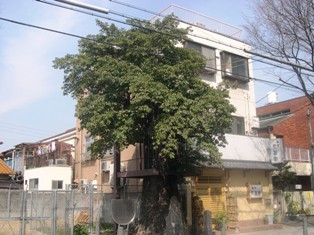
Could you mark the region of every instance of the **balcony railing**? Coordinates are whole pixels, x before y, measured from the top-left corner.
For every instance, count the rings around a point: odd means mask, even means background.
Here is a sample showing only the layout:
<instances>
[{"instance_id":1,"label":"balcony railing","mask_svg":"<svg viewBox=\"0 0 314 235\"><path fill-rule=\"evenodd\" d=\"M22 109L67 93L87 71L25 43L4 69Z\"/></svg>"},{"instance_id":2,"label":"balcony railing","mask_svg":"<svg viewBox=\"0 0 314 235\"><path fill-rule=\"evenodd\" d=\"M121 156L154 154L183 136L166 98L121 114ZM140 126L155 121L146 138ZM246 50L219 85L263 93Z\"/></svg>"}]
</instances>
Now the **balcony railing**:
<instances>
[{"instance_id":1,"label":"balcony railing","mask_svg":"<svg viewBox=\"0 0 314 235\"><path fill-rule=\"evenodd\" d=\"M72 155L70 154L66 154L58 155L52 154L49 156L45 155L37 156L27 156L25 160L25 163L26 169L39 168L39 167L56 166L71 166L72 164Z\"/></svg>"},{"instance_id":2,"label":"balcony railing","mask_svg":"<svg viewBox=\"0 0 314 235\"><path fill-rule=\"evenodd\" d=\"M309 149L300 148L288 147L284 147L284 152L285 152L284 156L284 160L287 161L304 162L310 162L310 154Z\"/></svg>"}]
</instances>

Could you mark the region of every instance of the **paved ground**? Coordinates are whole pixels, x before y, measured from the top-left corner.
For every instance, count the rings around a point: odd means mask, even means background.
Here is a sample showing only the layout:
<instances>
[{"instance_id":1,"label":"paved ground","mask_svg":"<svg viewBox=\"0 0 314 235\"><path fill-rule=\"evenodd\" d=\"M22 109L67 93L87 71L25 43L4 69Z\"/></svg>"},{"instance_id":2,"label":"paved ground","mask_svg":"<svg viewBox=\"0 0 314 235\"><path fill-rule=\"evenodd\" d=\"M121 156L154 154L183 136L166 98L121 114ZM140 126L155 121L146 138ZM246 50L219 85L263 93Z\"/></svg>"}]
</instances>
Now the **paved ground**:
<instances>
[{"instance_id":1,"label":"paved ground","mask_svg":"<svg viewBox=\"0 0 314 235\"><path fill-rule=\"evenodd\" d=\"M307 229L307 233L304 233L303 229L303 225L302 222L290 222L285 224L282 229L277 229L262 231L253 232L245 233L239 233L242 235L285 235L314 235L314 225L310 220Z\"/></svg>"},{"instance_id":2,"label":"paved ground","mask_svg":"<svg viewBox=\"0 0 314 235\"><path fill-rule=\"evenodd\" d=\"M297 227L284 225L283 229L278 229L262 231L246 233L241 233L241 235L243 234L244 235L304 235L307 233L303 233L303 228L301 227ZM308 235L314 235L314 227L308 227L307 234Z\"/></svg>"}]
</instances>

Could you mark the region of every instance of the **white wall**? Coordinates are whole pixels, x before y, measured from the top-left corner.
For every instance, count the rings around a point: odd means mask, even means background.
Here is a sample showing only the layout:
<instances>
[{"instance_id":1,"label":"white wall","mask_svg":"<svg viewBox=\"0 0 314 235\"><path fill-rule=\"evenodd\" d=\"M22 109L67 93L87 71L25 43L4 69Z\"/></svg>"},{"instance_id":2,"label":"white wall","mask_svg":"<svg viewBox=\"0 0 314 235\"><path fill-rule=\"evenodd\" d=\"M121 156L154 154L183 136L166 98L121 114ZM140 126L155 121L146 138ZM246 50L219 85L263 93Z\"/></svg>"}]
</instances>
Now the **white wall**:
<instances>
[{"instance_id":1,"label":"white wall","mask_svg":"<svg viewBox=\"0 0 314 235\"><path fill-rule=\"evenodd\" d=\"M29 184L29 180L33 178L37 178L39 179L38 186L38 190L51 190L52 188L52 180L62 180L63 182L63 187L64 191L66 189L66 185L71 184L72 174L72 168L69 166L47 166L49 167L44 167L25 170L24 175L24 190L28 189ZM27 185L25 185L26 179L27 181Z\"/></svg>"},{"instance_id":2,"label":"white wall","mask_svg":"<svg viewBox=\"0 0 314 235\"><path fill-rule=\"evenodd\" d=\"M205 82L214 87L223 81L221 67L220 53L224 51L244 57L248 59L249 77L253 77L253 69L251 61L251 55L243 51L243 49L250 51L251 47L244 42L233 38L204 29L195 27L192 26L192 31L189 36L192 40L196 42L216 49L216 67L217 71L215 75L215 81L209 81L204 78ZM247 83L240 83L235 80L234 85L238 88L230 89L229 93L230 95L230 101L236 108L235 116L240 116L245 118L245 130L247 134L254 135L251 129L254 125L254 118L256 115L255 94L254 89L254 83L252 79ZM191 25L181 23L180 27L184 27L185 28ZM196 37L190 35L197 35Z\"/></svg>"},{"instance_id":3,"label":"white wall","mask_svg":"<svg viewBox=\"0 0 314 235\"><path fill-rule=\"evenodd\" d=\"M270 139L251 136L234 135L230 134L226 134L226 138L228 143L225 148L221 147L220 146L219 150L222 154L222 159L237 160L262 161L270 162L270 147L271 143Z\"/></svg>"}]
</instances>

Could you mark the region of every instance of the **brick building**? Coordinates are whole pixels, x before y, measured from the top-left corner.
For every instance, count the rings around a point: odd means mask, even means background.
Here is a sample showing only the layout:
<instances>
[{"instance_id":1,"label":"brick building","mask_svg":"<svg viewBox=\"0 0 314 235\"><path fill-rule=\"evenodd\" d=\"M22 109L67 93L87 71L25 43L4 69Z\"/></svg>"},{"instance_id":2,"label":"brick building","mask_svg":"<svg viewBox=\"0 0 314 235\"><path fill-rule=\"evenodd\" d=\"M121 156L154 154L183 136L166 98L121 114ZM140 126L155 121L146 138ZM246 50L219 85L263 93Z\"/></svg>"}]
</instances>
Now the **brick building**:
<instances>
[{"instance_id":1,"label":"brick building","mask_svg":"<svg viewBox=\"0 0 314 235\"><path fill-rule=\"evenodd\" d=\"M260 127L258 130L258 135L264 137L268 137L282 141L283 145L284 157L283 162L288 161L297 174L299 181L298 183L302 185L302 190L310 190L310 176L311 172L310 153L311 148L310 145L310 126L314 128L314 108L306 96L301 97L276 103L272 103L256 109L256 113L260 120Z\"/></svg>"}]
</instances>

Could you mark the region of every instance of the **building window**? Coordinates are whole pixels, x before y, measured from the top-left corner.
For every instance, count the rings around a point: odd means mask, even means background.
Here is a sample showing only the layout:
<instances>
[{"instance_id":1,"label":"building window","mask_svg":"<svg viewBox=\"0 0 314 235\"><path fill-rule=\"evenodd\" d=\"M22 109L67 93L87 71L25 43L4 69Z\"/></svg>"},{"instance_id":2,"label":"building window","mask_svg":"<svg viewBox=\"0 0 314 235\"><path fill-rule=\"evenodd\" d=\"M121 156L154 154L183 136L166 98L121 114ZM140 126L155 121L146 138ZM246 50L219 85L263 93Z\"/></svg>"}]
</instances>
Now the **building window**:
<instances>
[{"instance_id":1,"label":"building window","mask_svg":"<svg viewBox=\"0 0 314 235\"><path fill-rule=\"evenodd\" d=\"M221 62L222 76L225 78L231 78L239 80L243 82L248 82L249 80L248 65L248 59L240 56L225 52L221 52Z\"/></svg>"},{"instance_id":2,"label":"building window","mask_svg":"<svg viewBox=\"0 0 314 235\"><path fill-rule=\"evenodd\" d=\"M63 189L63 181L61 180L52 180L52 189L56 189L55 190L59 189Z\"/></svg>"},{"instance_id":3,"label":"building window","mask_svg":"<svg viewBox=\"0 0 314 235\"><path fill-rule=\"evenodd\" d=\"M204 73L213 74L217 73L216 72L216 63L215 49L202 45L201 44L189 41L187 41L185 45L185 47L199 52L206 58L206 64L204 69Z\"/></svg>"},{"instance_id":4,"label":"building window","mask_svg":"<svg viewBox=\"0 0 314 235\"><path fill-rule=\"evenodd\" d=\"M231 134L245 135L243 134L245 134L244 117L233 116L232 119L234 120L232 121Z\"/></svg>"},{"instance_id":5,"label":"building window","mask_svg":"<svg viewBox=\"0 0 314 235\"><path fill-rule=\"evenodd\" d=\"M32 178L34 179L29 179L29 189L31 190L38 189L39 179L37 178Z\"/></svg>"},{"instance_id":6,"label":"building window","mask_svg":"<svg viewBox=\"0 0 314 235\"><path fill-rule=\"evenodd\" d=\"M89 135L85 135L84 139L83 148L83 154L84 160L90 160L91 158L91 152L90 148L92 144L94 141L93 137Z\"/></svg>"}]
</instances>

